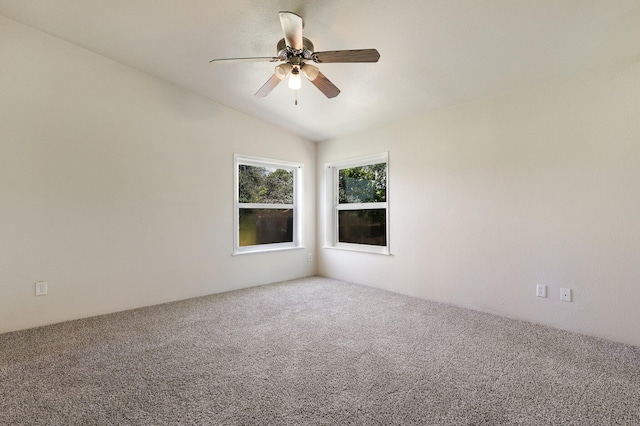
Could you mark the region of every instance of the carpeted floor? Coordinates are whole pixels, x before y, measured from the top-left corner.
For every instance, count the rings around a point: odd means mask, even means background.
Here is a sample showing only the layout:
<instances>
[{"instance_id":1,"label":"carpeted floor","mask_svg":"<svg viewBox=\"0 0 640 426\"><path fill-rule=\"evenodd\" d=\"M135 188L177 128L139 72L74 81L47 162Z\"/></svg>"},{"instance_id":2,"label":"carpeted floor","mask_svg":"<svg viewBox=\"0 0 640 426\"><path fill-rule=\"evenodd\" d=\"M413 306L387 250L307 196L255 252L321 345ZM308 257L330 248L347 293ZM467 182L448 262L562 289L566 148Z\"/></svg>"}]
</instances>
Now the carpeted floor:
<instances>
[{"instance_id":1,"label":"carpeted floor","mask_svg":"<svg viewBox=\"0 0 640 426\"><path fill-rule=\"evenodd\" d=\"M0 425L183 425L281 425L412 424L427 425L640 425L640 348L620 344L324 278L314 277L0 335Z\"/></svg>"}]
</instances>

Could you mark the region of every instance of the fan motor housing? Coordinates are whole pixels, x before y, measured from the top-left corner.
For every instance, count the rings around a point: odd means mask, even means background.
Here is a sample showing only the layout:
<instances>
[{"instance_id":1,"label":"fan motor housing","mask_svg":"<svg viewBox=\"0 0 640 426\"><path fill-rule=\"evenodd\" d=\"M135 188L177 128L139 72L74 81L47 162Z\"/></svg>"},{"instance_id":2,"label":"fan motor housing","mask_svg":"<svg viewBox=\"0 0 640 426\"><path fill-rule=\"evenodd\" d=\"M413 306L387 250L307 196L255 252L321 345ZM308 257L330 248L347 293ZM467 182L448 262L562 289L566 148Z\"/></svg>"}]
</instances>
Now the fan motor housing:
<instances>
[{"instance_id":1,"label":"fan motor housing","mask_svg":"<svg viewBox=\"0 0 640 426\"><path fill-rule=\"evenodd\" d=\"M303 50L307 50L310 52L314 52L314 46L312 42L308 39L305 37L303 37ZM282 38L277 44L277 50L278 54L283 50L286 48L286 42L284 38Z\"/></svg>"}]
</instances>

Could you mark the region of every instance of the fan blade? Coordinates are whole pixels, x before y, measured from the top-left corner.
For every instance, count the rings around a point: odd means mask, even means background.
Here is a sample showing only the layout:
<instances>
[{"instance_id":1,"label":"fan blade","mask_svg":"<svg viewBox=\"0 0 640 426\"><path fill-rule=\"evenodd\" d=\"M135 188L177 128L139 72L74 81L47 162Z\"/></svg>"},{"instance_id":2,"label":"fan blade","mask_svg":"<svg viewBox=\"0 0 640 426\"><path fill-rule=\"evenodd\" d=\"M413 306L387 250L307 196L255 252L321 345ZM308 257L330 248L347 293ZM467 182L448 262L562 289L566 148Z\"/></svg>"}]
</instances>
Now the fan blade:
<instances>
[{"instance_id":1,"label":"fan blade","mask_svg":"<svg viewBox=\"0 0 640 426\"><path fill-rule=\"evenodd\" d=\"M329 80L319 71L317 75L313 80L309 80L328 98L333 98L337 96L341 91Z\"/></svg>"},{"instance_id":2,"label":"fan blade","mask_svg":"<svg viewBox=\"0 0 640 426\"><path fill-rule=\"evenodd\" d=\"M279 12L279 15L284 36L286 43L286 45L296 50L303 50L303 39L302 35L303 25L303 21L301 17L291 12Z\"/></svg>"},{"instance_id":3,"label":"fan blade","mask_svg":"<svg viewBox=\"0 0 640 426\"><path fill-rule=\"evenodd\" d=\"M359 50L340 50L336 51L314 52L311 58L317 63L336 63L359 62L376 62L379 60L380 56L379 52L375 49L361 49Z\"/></svg>"},{"instance_id":4,"label":"fan blade","mask_svg":"<svg viewBox=\"0 0 640 426\"><path fill-rule=\"evenodd\" d=\"M210 63L215 62L277 62L281 60L279 57L247 57L245 58L232 58L214 59L210 60Z\"/></svg>"},{"instance_id":5,"label":"fan blade","mask_svg":"<svg viewBox=\"0 0 640 426\"><path fill-rule=\"evenodd\" d=\"M262 98L262 97L266 97L282 80L278 77L278 75L274 73L270 79L256 92L254 96Z\"/></svg>"}]
</instances>

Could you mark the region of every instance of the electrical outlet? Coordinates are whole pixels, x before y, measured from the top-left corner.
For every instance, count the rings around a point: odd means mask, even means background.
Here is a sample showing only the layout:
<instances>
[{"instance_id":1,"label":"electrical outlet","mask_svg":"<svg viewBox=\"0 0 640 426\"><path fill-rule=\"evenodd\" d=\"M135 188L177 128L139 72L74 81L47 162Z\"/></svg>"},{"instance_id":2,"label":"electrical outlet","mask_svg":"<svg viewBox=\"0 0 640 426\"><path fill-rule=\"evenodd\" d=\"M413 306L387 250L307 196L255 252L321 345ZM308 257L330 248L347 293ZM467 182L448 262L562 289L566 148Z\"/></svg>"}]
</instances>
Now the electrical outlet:
<instances>
[{"instance_id":1,"label":"electrical outlet","mask_svg":"<svg viewBox=\"0 0 640 426\"><path fill-rule=\"evenodd\" d=\"M36 296L40 296L47 295L48 291L48 283L44 281L39 281L41 282L36 282L35 287L35 294Z\"/></svg>"},{"instance_id":2,"label":"electrical outlet","mask_svg":"<svg viewBox=\"0 0 640 426\"><path fill-rule=\"evenodd\" d=\"M539 297L546 298L547 296L547 286L538 284L536 287L536 296Z\"/></svg>"},{"instance_id":3,"label":"electrical outlet","mask_svg":"<svg viewBox=\"0 0 640 426\"><path fill-rule=\"evenodd\" d=\"M307 258L310 263L312 260L312 253L308 253L308 254Z\"/></svg>"},{"instance_id":4,"label":"electrical outlet","mask_svg":"<svg viewBox=\"0 0 640 426\"><path fill-rule=\"evenodd\" d=\"M567 288L560 288L560 300L562 301L571 302L572 300L572 293L571 289Z\"/></svg>"}]
</instances>

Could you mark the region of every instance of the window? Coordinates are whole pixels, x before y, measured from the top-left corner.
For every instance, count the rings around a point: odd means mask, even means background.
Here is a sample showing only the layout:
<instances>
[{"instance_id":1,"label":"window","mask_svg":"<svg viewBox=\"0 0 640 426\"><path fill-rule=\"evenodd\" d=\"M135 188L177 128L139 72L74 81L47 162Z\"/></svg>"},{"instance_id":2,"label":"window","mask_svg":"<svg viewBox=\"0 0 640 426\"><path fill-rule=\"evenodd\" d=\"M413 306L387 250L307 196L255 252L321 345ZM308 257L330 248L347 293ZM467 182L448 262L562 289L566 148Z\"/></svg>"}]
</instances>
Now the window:
<instances>
[{"instance_id":1,"label":"window","mask_svg":"<svg viewBox=\"0 0 640 426\"><path fill-rule=\"evenodd\" d=\"M385 254L389 254L388 199L388 153L376 155L334 163L327 165L327 246L331 247Z\"/></svg>"},{"instance_id":2,"label":"window","mask_svg":"<svg viewBox=\"0 0 640 426\"><path fill-rule=\"evenodd\" d=\"M235 254L251 252L277 250L301 247L301 205L300 194L302 170L302 164L239 155L235 155Z\"/></svg>"}]
</instances>

